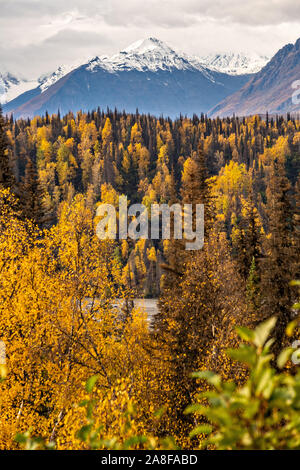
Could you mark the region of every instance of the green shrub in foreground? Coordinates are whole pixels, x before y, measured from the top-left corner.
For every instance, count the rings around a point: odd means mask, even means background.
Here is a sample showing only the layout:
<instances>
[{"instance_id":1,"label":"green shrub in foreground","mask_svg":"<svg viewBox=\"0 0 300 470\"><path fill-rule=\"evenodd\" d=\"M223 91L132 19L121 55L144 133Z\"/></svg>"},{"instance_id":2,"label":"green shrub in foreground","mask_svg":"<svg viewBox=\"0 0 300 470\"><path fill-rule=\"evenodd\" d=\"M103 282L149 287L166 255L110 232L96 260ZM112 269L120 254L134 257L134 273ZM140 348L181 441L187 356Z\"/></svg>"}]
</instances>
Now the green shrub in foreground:
<instances>
[{"instance_id":1,"label":"green shrub in foreground","mask_svg":"<svg viewBox=\"0 0 300 470\"><path fill-rule=\"evenodd\" d=\"M273 365L274 358L270 351L274 340L268 338L276 322L276 318L271 318L261 324L253 331L242 327L238 328L239 337L248 343L242 343L237 350L228 350L229 356L233 359L245 364L249 367L249 376L247 382L241 387L232 382L222 382L220 376L210 371L197 372L192 375L196 378L206 380L213 390L199 394L199 403L189 406L186 411L200 416L208 424L201 424L192 431L191 436L205 436L201 442L201 448L230 449L259 449L263 450L274 449L300 449L300 369L294 376L287 368L284 372L278 371L286 366L295 350L291 348L284 349L277 359L277 370ZM288 327L291 333L295 324Z\"/></svg>"}]
</instances>

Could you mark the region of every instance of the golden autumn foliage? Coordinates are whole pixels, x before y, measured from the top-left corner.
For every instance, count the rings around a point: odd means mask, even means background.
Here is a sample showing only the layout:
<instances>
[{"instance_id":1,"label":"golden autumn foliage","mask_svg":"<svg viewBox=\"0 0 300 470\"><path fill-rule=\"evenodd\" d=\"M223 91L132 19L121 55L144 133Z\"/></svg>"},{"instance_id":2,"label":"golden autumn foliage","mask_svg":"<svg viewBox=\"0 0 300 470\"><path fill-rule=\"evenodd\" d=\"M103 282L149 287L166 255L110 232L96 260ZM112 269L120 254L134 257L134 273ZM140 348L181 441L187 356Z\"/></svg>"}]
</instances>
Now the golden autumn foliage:
<instances>
[{"instance_id":1,"label":"golden autumn foliage","mask_svg":"<svg viewBox=\"0 0 300 470\"><path fill-rule=\"evenodd\" d=\"M235 363L225 350L237 346L236 325L253 329L264 319L274 315L279 319L273 332L280 345L286 327L294 315L291 305L298 300L289 280L299 277L299 204L300 198L299 165L300 120L292 118L264 120L258 116L241 119L180 118L175 120L99 110L88 113L36 117L30 121L0 120L0 213L0 339L6 346L7 367L0 367L0 418L0 449L54 446L58 449L125 449L198 448L204 436L190 435L196 418L185 413L186 406L195 401L198 394L210 390L200 376L194 381L191 372L212 369L225 384L232 379L239 389L249 379L247 367ZM203 203L205 208L205 240L202 250L186 252L185 240L117 239L100 241L96 235L96 209L100 203L113 204L118 215L119 195L126 195L130 205L141 201L151 213L151 203L187 203L193 205ZM136 297L158 298L159 308L152 318L133 306ZM198 426L205 424L197 418Z\"/></svg>"},{"instance_id":2,"label":"golden autumn foliage","mask_svg":"<svg viewBox=\"0 0 300 470\"><path fill-rule=\"evenodd\" d=\"M32 226L28 221L22 223L13 209L14 201L8 191L1 191L1 215L0 258L1 280L0 288L1 304L1 327L0 336L6 345L8 368L7 380L1 384L0 408L1 412L0 442L3 449L16 447L15 434L29 429L50 441L54 439L58 448L76 448L81 445L73 436L82 419L82 410L77 408L78 399L84 399L84 383L90 375L98 374L97 395L97 420L103 425L107 437L122 429L121 421L129 398L137 404L140 411L135 428L142 432L155 410L158 390L164 390L163 380L153 388L154 373L152 367L156 360L151 353L149 331L144 314L134 310L125 321L112 301L130 296L128 288L122 288L121 273L112 256L112 242L100 243L95 235L92 214L87 208L83 196L77 196L69 207L66 203L61 207L58 224L50 230L42 232Z\"/></svg>"}]
</instances>

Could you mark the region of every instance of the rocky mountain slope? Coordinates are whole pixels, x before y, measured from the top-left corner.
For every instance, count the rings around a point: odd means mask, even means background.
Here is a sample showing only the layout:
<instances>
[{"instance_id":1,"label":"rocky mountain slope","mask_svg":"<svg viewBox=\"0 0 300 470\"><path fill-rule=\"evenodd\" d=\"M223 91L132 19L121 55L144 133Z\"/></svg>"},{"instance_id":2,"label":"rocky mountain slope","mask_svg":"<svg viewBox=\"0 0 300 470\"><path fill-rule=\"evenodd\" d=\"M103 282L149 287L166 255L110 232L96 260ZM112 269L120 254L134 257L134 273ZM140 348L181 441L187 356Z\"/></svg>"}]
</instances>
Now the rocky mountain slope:
<instances>
[{"instance_id":1,"label":"rocky mountain slope","mask_svg":"<svg viewBox=\"0 0 300 470\"><path fill-rule=\"evenodd\" d=\"M280 49L270 61L263 67L261 71L254 75L246 85L230 96L229 96L211 110L209 115L216 116L225 116L235 114L240 115L263 114L267 112L275 114L288 112L295 113L300 111L300 104L295 101L300 101L296 96L297 88L300 89L300 39L294 44L289 44ZM296 99L293 99L293 94Z\"/></svg>"}]
</instances>

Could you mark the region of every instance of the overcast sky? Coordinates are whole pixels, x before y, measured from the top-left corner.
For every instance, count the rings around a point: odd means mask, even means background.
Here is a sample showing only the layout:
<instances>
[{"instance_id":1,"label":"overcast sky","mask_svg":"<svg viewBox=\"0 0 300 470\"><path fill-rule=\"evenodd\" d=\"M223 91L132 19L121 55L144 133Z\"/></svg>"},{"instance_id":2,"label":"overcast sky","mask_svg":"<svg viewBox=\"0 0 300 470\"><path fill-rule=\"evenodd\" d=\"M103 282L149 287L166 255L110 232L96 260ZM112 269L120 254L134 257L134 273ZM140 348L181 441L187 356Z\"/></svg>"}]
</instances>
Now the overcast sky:
<instances>
[{"instance_id":1,"label":"overcast sky","mask_svg":"<svg viewBox=\"0 0 300 470\"><path fill-rule=\"evenodd\" d=\"M183 51L190 54L203 55L213 52L232 51L256 52L271 55L288 42L295 42L300 35L300 0L63 0L0 0L0 73L2 68L21 73L29 79L54 70L61 64L73 63L79 59L99 55L116 53L137 40L151 36L166 42L176 50Z\"/></svg>"}]
</instances>

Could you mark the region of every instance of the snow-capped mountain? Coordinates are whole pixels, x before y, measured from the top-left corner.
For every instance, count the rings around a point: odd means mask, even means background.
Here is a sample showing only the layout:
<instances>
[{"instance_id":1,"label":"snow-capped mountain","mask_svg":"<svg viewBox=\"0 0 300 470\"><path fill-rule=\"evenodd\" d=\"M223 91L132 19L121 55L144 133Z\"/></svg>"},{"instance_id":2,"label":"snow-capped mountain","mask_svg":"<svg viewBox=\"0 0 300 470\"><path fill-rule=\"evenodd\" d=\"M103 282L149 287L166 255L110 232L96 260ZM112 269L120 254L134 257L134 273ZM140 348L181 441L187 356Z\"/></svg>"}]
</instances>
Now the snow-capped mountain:
<instances>
[{"instance_id":1,"label":"snow-capped mountain","mask_svg":"<svg viewBox=\"0 0 300 470\"><path fill-rule=\"evenodd\" d=\"M170 69L184 70L195 69L206 74L209 79L214 80L213 74L209 74L209 70L234 75L255 73L261 69L268 61L268 57L255 54L248 56L242 53L234 53L211 55L201 58L183 53L179 54L166 44L155 38L151 37L146 39L137 41L115 55L109 56L104 55L95 57L85 61L82 60L70 65L62 65L53 73L42 76L37 80L42 93L59 80L73 70L83 65L92 72L98 68L101 68L111 73L134 70L141 71L150 71L155 72L159 70L172 70Z\"/></svg>"},{"instance_id":2,"label":"snow-capped mountain","mask_svg":"<svg viewBox=\"0 0 300 470\"><path fill-rule=\"evenodd\" d=\"M231 75L236 75L256 73L268 62L269 58L265 56L256 54L248 55L241 53L231 53L213 54L203 57L199 57L176 52L166 44L155 38L151 37L146 39L137 41L115 55L109 56L99 56L86 60L80 60L70 65L61 65L57 70L52 73L44 75L35 80L26 80L6 72L0 72L0 103L7 103L23 93L36 87L39 87L41 93L45 92L48 88L54 84L73 70L83 65L92 72L97 69L101 68L111 73L134 70L141 71L150 71L155 72L159 70L188 70L195 69L205 74L207 78L213 81L214 77L210 74L210 70Z\"/></svg>"},{"instance_id":3,"label":"snow-capped mountain","mask_svg":"<svg viewBox=\"0 0 300 470\"><path fill-rule=\"evenodd\" d=\"M0 66L0 104L4 104L12 100L23 93L36 87L38 83L37 81L30 81L17 76L10 73L6 71Z\"/></svg>"},{"instance_id":4,"label":"snow-capped mountain","mask_svg":"<svg viewBox=\"0 0 300 470\"><path fill-rule=\"evenodd\" d=\"M78 61L70 65L63 65L59 67L53 73L45 74L34 80L28 80L18 77L7 72L0 74L0 104L2 104L4 110L10 112L12 108L9 103L12 103L14 108L24 104L27 101L45 92L50 87L73 70L86 62L87 61Z\"/></svg>"},{"instance_id":5,"label":"snow-capped mountain","mask_svg":"<svg viewBox=\"0 0 300 470\"><path fill-rule=\"evenodd\" d=\"M270 59L270 58L266 56L253 53L254 54L235 53L231 52L229 53L215 54L211 54L205 57L199 59L200 63L205 67L209 68L209 69L232 75L250 74L259 72L266 64Z\"/></svg>"},{"instance_id":6,"label":"snow-capped mountain","mask_svg":"<svg viewBox=\"0 0 300 470\"><path fill-rule=\"evenodd\" d=\"M256 74L252 76L248 83L239 90L225 99L211 110L210 114L213 116L231 116L233 113L239 116L258 114L265 114L268 110L269 114L300 113L300 106L297 100L293 100L293 93L295 93L295 84L297 85L300 75L300 37L295 44L288 44L281 48L265 66Z\"/></svg>"},{"instance_id":7,"label":"snow-capped mountain","mask_svg":"<svg viewBox=\"0 0 300 470\"><path fill-rule=\"evenodd\" d=\"M42 93L64 76L79 66L85 63L84 61L79 61L71 65L65 65L61 66L53 73L44 75L34 80L28 80L10 72L4 71L3 67L0 67L0 104L5 104L13 100L23 94L36 88L39 88L41 93Z\"/></svg>"},{"instance_id":8,"label":"snow-capped mountain","mask_svg":"<svg viewBox=\"0 0 300 470\"><path fill-rule=\"evenodd\" d=\"M54 73L39 78L34 84L35 88L29 89L32 83L2 72L0 76L0 100L7 101L13 99L3 106L5 113L13 112L15 117L31 117L38 114L55 113L58 109L63 113L89 110L108 107L135 113L137 107L140 112L177 117L180 113L189 115L210 112L214 114L229 115L233 113L246 114L268 110L293 110L291 103L291 79L296 80L299 75L299 39L295 45L288 44L270 60L266 56L255 54L232 53L212 55L200 58L177 52L158 39L150 38L138 41L111 57L101 55L70 66L59 67ZM276 77L280 73L282 78L279 82ZM251 92L253 96L253 103L249 101ZM21 91L26 91L14 98Z\"/></svg>"},{"instance_id":9,"label":"snow-capped mountain","mask_svg":"<svg viewBox=\"0 0 300 470\"><path fill-rule=\"evenodd\" d=\"M91 60L87 67L92 71L96 68L100 67L112 73L120 71L125 71L136 70L141 72L148 71L155 72L159 70L189 70L193 68L203 72L208 72L202 64L200 60L195 57L191 57L185 54L179 54L172 49L166 44L155 38L149 38L147 39L138 41L132 44L121 52L110 57L106 56L97 57Z\"/></svg>"},{"instance_id":10,"label":"snow-capped mountain","mask_svg":"<svg viewBox=\"0 0 300 470\"><path fill-rule=\"evenodd\" d=\"M52 113L60 109L61 113L73 111L94 109L99 106L103 108L109 107L134 112L137 108L142 112L177 116L181 113L190 115L206 111L230 94L241 88L249 79L248 75L230 75L208 67L197 57L177 52L161 41L153 37L138 41L113 56L97 56L90 60L67 67L60 67L52 74L40 78L36 88L19 96L6 105L4 111L9 112L13 111L15 116L31 116L47 112Z\"/></svg>"},{"instance_id":11,"label":"snow-capped mountain","mask_svg":"<svg viewBox=\"0 0 300 470\"><path fill-rule=\"evenodd\" d=\"M208 69L222 73L233 75L249 74L258 72L270 59L266 56L255 54L234 53L212 54L205 57L200 57L188 55L183 53L179 54L160 40L153 38L147 38L149 39L137 41L119 53L110 57L106 56L102 56L92 59L89 65L89 69L92 70L96 67L102 67L109 71L114 72L122 70L134 70L144 71L149 70L153 71L174 69L183 70L194 68L198 70L207 72Z\"/></svg>"},{"instance_id":12,"label":"snow-capped mountain","mask_svg":"<svg viewBox=\"0 0 300 470\"><path fill-rule=\"evenodd\" d=\"M42 93L46 91L50 86L54 84L63 77L75 69L86 63L86 59L85 61L81 60L78 60L78 61L69 65L62 65L57 68L53 73L42 75L38 80L39 87Z\"/></svg>"}]
</instances>

